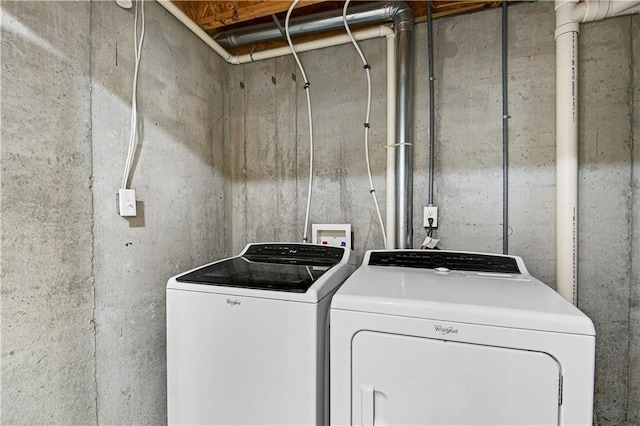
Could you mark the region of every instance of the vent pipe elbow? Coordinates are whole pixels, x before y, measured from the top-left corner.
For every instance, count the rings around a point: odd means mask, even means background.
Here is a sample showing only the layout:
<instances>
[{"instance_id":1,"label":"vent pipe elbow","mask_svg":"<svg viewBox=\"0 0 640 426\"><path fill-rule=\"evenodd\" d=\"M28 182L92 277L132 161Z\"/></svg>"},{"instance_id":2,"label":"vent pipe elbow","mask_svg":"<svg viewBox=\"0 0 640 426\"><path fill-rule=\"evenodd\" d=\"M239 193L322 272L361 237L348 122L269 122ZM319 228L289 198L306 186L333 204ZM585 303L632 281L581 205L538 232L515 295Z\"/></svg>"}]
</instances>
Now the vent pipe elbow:
<instances>
[{"instance_id":1,"label":"vent pipe elbow","mask_svg":"<svg viewBox=\"0 0 640 426\"><path fill-rule=\"evenodd\" d=\"M575 4L571 18L575 23L582 23L598 21L611 17L619 16L638 12L638 6L640 2L636 0L626 0L622 1L610 0L585 0Z\"/></svg>"},{"instance_id":2,"label":"vent pipe elbow","mask_svg":"<svg viewBox=\"0 0 640 426\"><path fill-rule=\"evenodd\" d=\"M394 27L398 27L398 30L412 29L414 24L414 20L413 11L406 2L396 1L397 2L392 2L387 5L388 10L388 14L389 20L393 21Z\"/></svg>"},{"instance_id":3,"label":"vent pipe elbow","mask_svg":"<svg viewBox=\"0 0 640 426\"><path fill-rule=\"evenodd\" d=\"M555 0L555 7L556 27L554 37L555 41L562 35L571 32L579 33L579 25L578 20L576 20L574 16L578 4L578 0Z\"/></svg>"}]
</instances>

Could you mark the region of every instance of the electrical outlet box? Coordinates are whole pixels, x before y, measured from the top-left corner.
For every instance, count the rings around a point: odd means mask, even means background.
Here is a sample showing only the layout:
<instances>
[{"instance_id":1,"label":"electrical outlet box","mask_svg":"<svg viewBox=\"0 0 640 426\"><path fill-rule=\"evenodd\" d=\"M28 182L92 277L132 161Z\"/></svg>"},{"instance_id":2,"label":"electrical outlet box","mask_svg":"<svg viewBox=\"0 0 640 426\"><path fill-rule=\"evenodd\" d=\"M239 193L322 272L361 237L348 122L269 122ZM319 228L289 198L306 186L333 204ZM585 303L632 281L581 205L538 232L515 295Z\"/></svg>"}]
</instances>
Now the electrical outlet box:
<instances>
[{"instance_id":1,"label":"electrical outlet box","mask_svg":"<svg viewBox=\"0 0 640 426\"><path fill-rule=\"evenodd\" d=\"M436 228L438 225L438 208L434 206L428 206L424 207L424 227L427 228L431 227L432 228ZM429 222L429 218L433 219L431 225Z\"/></svg>"},{"instance_id":2,"label":"electrical outlet box","mask_svg":"<svg viewBox=\"0 0 640 426\"><path fill-rule=\"evenodd\" d=\"M331 246L352 248L351 239L351 224L312 224L312 244L328 245Z\"/></svg>"},{"instance_id":3,"label":"electrical outlet box","mask_svg":"<svg viewBox=\"0 0 640 426\"><path fill-rule=\"evenodd\" d=\"M136 216L137 213L136 208L136 203L135 190L131 189L120 189L116 195L116 205L118 214L123 217L129 217Z\"/></svg>"}]
</instances>

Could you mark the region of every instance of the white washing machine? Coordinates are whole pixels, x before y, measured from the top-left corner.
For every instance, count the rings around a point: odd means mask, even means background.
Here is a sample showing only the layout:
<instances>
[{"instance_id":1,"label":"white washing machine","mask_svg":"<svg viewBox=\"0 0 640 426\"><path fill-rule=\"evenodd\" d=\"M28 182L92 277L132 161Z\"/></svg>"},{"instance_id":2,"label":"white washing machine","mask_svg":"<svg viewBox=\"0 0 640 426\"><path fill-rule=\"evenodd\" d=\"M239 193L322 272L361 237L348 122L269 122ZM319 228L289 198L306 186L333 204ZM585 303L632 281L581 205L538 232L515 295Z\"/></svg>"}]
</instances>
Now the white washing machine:
<instances>
[{"instance_id":1,"label":"white washing machine","mask_svg":"<svg viewBox=\"0 0 640 426\"><path fill-rule=\"evenodd\" d=\"M335 294L331 306L331 425L592 425L595 343L595 331L591 320L548 286L529 275L521 257L432 250L367 251L362 265Z\"/></svg>"},{"instance_id":2,"label":"white washing machine","mask_svg":"<svg viewBox=\"0 0 640 426\"><path fill-rule=\"evenodd\" d=\"M209 264L169 279L167 286L167 347L168 423L172 425L186 424L217 425L316 425L328 420L328 367L328 311L331 297L339 286L356 269L352 251L344 248L288 243L250 244L237 256Z\"/></svg>"}]
</instances>

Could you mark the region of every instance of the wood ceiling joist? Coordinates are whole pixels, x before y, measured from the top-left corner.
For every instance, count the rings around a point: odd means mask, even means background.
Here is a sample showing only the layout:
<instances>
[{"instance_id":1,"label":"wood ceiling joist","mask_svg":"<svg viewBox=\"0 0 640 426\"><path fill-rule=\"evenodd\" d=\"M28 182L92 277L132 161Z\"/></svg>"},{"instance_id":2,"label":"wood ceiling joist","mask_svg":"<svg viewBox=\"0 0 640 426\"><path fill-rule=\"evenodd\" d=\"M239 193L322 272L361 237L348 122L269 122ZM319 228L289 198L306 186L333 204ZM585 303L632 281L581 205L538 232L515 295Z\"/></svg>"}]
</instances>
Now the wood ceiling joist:
<instances>
[{"instance_id":1,"label":"wood ceiling joist","mask_svg":"<svg viewBox=\"0 0 640 426\"><path fill-rule=\"evenodd\" d=\"M437 0L430 2L432 15L434 19L448 16L456 14L460 14L473 12L489 8L494 8L500 6L502 2L500 1L456 0ZM426 1L420 1L418 2L410 2L408 3L413 10L417 22L421 22L426 21L427 10Z\"/></svg>"},{"instance_id":2,"label":"wood ceiling joist","mask_svg":"<svg viewBox=\"0 0 640 426\"><path fill-rule=\"evenodd\" d=\"M207 31L242 22L249 21L254 19L279 13L287 10L291 4L290 0L281 1L277 0L233 1L217 1L213 0L205 1L183 0L174 1L174 3L198 25L204 30ZM311 5L323 2L323 0L301 0L297 5L296 10Z\"/></svg>"}]
</instances>

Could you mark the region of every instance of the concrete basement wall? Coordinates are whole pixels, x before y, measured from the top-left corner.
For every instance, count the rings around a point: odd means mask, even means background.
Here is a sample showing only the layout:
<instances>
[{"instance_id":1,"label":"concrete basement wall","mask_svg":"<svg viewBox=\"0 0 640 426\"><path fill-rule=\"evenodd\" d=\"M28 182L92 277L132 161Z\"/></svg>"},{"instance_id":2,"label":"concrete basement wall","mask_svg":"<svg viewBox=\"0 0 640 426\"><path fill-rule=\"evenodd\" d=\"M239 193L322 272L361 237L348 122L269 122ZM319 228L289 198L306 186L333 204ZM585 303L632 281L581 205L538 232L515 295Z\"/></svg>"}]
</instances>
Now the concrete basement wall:
<instances>
[{"instance_id":1,"label":"concrete basement wall","mask_svg":"<svg viewBox=\"0 0 640 426\"><path fill-rule=\"evenodd\" d=\"M580 306L594 321L598 335L597 340L596 392L597 412L602 423L620 424L626 419L626 411L633 396L630 392L630 355L640 351L640 347L630 347L632 335L630 326L631 304L631 290L639 284L631 281L632 263L640 260L632 258L632 218L638 216L637 206L632 205L632 122L633 59L631 54L632 18L628 17L586 25L580 40L582 72L579 88L581 92L579 157L580 161L580 254L579 258Z\"/></svg>"},{"instance_id":2,"label":"concrete basement wall","mask_svg":"<svg viewBox=\"0 0 640 426\"><path fill-rule=\"evenodd\" d=\"M640 424L640 321L638 155L633 143L640 133L640 118L632 100L640 98L639 16L616 18L580 27L580 251L579 258L580 306L593 320L597 329L596 412L600 425ZM502 119L500 67L501 10L493 10L435 21L437 134L436 201L441 210L438 233L443 248L495 252L502 251ZM299 72L291 57L227 68L225 76L225 142L232 150L232 251L237 252L247 241L302 240L308 171L308 130L306 100ZM554 14L552 1L509 7L510 171L510 253L522 256L533 275L555 287L555 75ZM311 223L352 223L355 249L360 259L366 249L382 248L382 240L369 195L363 151L363 128L367 82L359 60L351 45L300 54L311 83L315 141L315 178ZM419 246L424 236L421 213L427 199L428 91L426 25L416 25L415 130L414 155L414 246ZM375 89L372 116L371 159L378 196L384 210L385 190L385 45L381 39L361 43L372 69Z\"/></svg>"},{"instance_id":3,"label":"concrete basement wall","mask_svg":"<svg viewBox=\"0 0 640 426\"><path fill-rule=\"evenodd\" d=\"M165 285L169 276L228 254L224 195L228 190L222 129L223 61L155 2L146 4L147 24L139 78L140 143L136 153L132 183L138 198L138 218L127 220L116 215L114 196L121 182L128 141L133 60L133 11L120 9L115 2L2 2L2 126L1 167L2 365L1 423L6 424L166 424Z\"/></svg>"},{"instance_id":4,"label":"concrete basement wall","mask_svg":"<svg viewBox=\"0 0 640 426\"><path fill-rule=\"evenodd\" d=\"M1 167L0 171L2 228L1 232L2 312L1 337L2 385L1 422L5 424L39 424L66 423L87 424L95 421L94 339L93 318L91 167L90 29L90 3L2 2L1 95ZM67 25L61 25L49 17L63 17Z\"/></svg>"},{"instance_id":5,"label":"concrete basement wall","mask_svg":"<svg viewBox=\"0 0 640 426\"><path fill-rule=\"evenodd\" d=\"M232 147L233 207L234 212L232 250L238 251L249 241L302 241L308 182L309 158L309 140L306 96L300 89L301 79L292 56L247 65L229 68L226 81L229 118L225 136L228 145ZM361 63L352 47L344 46L301 55L311 86L315 143L314 178L311 223L353 223L355 235L354 243L360 254L363 247L382 246L382 236L371 205L363 153L366 82ZM381 164L385 164L384 139L385 133L383 109L375 107L371 118L372 164L377 166L375 183L383 195L385 182ZM363 44L369 62L379 70L385 70L386 44L370 41ZM384 73L373 72L373 82L379 90L386 82ZM386 105L385 89L375 92L374 105Z\"/></svg>"}]
</instances>

